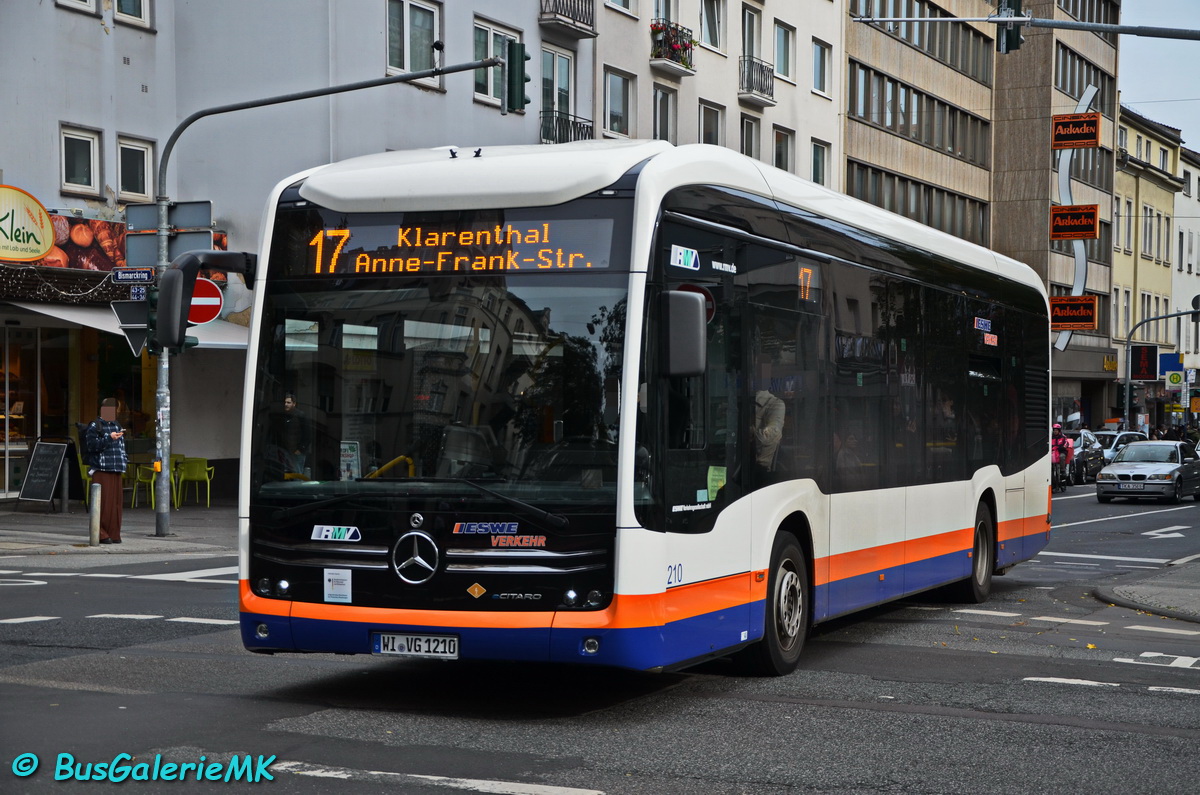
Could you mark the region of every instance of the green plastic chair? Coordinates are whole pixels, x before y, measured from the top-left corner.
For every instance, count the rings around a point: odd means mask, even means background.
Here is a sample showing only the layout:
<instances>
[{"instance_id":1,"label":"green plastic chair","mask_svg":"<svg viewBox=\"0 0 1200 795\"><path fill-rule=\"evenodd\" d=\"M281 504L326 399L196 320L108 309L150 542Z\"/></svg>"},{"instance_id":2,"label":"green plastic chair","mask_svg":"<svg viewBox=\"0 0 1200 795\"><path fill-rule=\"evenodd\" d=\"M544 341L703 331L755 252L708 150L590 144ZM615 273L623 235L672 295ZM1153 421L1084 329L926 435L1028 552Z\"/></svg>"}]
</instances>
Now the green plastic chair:
<instances>
[{"instance_id":1,"label":"green plastic chair","mask_svg":"<svg viewBox=\"0 0 1200 795\"><path fill-rule=\"evenodd\" d=\"M156 493L155 486L158 474L152 465L141 464L136 466L135 474L132 484L131 508L137 506L139 486L145 485L151 507L155 509Z\"/></svg>"},{"instance_id":2,"label":"green plastic chair","mask_svg":"<svg viewBox=\"0 0 1200 795\"><path fill-rule=\"evenodd\" d=\"M207 458L183 458L179 471L178 487L180 495L179 503L182 504L188 483L195 484L196 503L199 503L199 483L204 483L206 487L206 507L210 507L211 501L211 481L215 468L208 465Z\"/></svg>"}]
</instances>

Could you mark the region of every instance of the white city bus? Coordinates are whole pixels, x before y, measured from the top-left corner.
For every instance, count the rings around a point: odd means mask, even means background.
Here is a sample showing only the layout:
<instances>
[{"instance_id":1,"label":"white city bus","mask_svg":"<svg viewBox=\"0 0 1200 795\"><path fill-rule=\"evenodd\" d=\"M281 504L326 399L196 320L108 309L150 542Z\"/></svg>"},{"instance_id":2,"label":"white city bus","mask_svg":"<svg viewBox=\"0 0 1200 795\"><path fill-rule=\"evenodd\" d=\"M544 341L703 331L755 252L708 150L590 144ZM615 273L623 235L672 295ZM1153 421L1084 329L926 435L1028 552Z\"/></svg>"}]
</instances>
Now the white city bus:
<instances>
[{"instance_id":1,"label":"white city bus","mask_svg":"<svg viewBox=\"0 0 1200 795\"><path fill-rule=\"evenodd\" d=\"M471 147L383 153L316 168L282 181L270 197L254 292L244 417L240 510L240 606L243 643L252 651L398 654L425 658L554 661L661 671L732 653L748 670L777 675L793 670L812 624L934 587L970 602L987 599L993 576L1035 555L1048 541L1048 306L1039 278L1025 265L718 147L646 141L594 141L552 146Z\"/></svg>"}]
</instances>

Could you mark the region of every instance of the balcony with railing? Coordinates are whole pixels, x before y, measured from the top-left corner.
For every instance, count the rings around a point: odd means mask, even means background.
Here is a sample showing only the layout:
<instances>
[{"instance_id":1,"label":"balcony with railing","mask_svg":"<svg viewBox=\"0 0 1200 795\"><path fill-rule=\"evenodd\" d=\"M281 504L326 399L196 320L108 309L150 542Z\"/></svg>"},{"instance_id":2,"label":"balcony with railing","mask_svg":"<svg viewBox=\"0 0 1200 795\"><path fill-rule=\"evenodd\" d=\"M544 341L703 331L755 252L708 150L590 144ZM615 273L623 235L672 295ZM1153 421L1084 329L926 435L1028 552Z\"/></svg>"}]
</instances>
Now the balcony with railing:
<instances>
[{"instance_id":1,"label":"balcony with railing","mask_svg":"<svg viewBox=\"0 0 1200 795\"><path fill-rule=\"evenodd\" d=\"M770 107L776 104L774 96L774 64L749 56L743 56L740 60L739 101L764 107Z\"/></svg>"},{"instance_id":2,"label":"balcony with railing","mask_svg":"<svg viewBox=\"0 0 1200 795\"><path fill-rule=\"evenodd\" d=\"M543 110L540 117L541 123L541 142L545 144L563 143L581 140L589 140L593 138L593 121L554 110Z\"/></svg>"},{"instance_id":3,"label":"balcony with railing","mask_svg":"<svg viewBox=\"0 0 1200 795\"><path fill-rule=\"evenodd\" d=\"M666 19L654 19L651 23L652 44L650 66L654 69L677 76L687 76L695 74L693 59L694 47L697 42L692 37L692 31Z\"/></svg>"},{"instance_id":4,"label":"balcony with railing","mask_svg":"<svg viewBox=\"0 0 1200 795\"><path fill-rule=\"evenodd\" d=\"M595 8L596 0L541 0L541 10L539 16L539 25L575 39L592 38L598 36L595 27Z\"/></svg>"}]
</instances>

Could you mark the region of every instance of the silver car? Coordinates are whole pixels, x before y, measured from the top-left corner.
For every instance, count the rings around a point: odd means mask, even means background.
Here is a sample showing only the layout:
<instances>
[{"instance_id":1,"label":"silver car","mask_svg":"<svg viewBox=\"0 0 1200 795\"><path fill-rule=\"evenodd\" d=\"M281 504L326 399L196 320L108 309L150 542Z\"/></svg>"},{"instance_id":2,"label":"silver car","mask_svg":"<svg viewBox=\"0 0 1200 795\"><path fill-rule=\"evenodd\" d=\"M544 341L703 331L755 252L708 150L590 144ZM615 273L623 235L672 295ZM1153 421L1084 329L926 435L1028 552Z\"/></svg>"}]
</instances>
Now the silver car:
<instances>
[{"instance_id":1,"label":"silver car","mask_svg":"<svg viewBox=\"0 0 1200 795\"><path fill-rule=\"evenodd\" d=\"M1138 498L1157 498L1167 502L1179 502L1184 496L1191 495L1200 502L1200 462L1195 449L1190 443L1177 441L1135 441L1126 445L1116 453L1111 463L1099 472L1096 480L1097 500L1105 504L1115 497Z\"/></svg>"},{"instance_id":2,"label":"silver car","mask_svg":"<svg viewBox=\"0 0 1200 795\"><path fill-rule=\"evenodd\" d=\"M1102 430L1094 432L1095 436L1102 446L1104 459L1106 464L1111 462L1117 452L1127 444L1136 441L1143 441L1148 439L1147 435L1138 431L1123 431Z\"/></svg>"}]
</instances>

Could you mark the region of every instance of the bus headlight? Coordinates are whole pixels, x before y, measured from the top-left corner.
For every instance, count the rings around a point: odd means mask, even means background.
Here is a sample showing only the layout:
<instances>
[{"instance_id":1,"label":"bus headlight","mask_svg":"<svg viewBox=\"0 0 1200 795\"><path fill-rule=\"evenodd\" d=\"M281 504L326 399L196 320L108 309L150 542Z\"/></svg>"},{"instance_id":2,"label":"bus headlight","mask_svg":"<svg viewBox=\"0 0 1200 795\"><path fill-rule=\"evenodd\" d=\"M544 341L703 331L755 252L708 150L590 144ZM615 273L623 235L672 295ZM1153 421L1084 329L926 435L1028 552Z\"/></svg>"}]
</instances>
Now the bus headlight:
<instances>
[{"instance_id":1,"label":"bus headlight","mask_svg":"<svg viewBox=\"0 0 1200 795\"><path fill-rule=\"evenodd\" d=\"M271 584L268 578L260 578L257 582L255 589L258 594L262 596L271 596Z\"/></svg>"}]
</instances>

